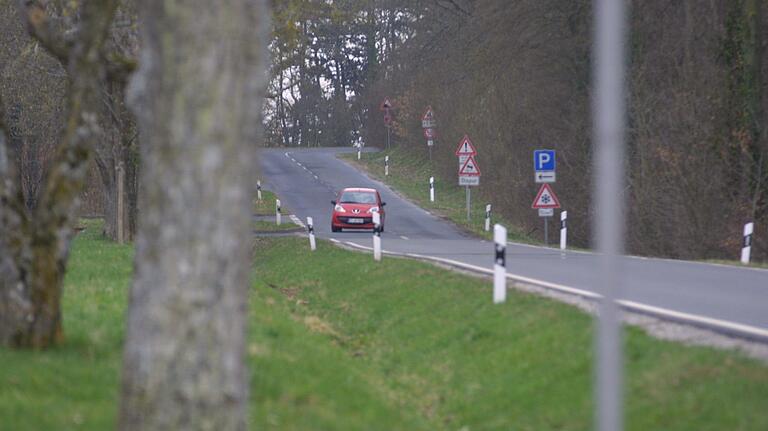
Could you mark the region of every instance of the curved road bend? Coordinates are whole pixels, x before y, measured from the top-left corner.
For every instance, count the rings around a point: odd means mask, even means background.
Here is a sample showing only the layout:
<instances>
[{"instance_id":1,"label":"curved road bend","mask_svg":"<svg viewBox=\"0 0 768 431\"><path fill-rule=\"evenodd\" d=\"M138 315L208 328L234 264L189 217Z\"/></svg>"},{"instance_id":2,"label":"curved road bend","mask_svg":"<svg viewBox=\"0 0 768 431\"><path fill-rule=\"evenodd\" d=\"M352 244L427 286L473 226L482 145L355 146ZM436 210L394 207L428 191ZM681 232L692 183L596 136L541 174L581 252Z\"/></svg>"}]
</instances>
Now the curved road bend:
<instances>
[{"instance_id":1,"label":"curved road bend","mask_svg":"<svg viewBox=\"0 0 768 431\"><path fill-rule=\"evenodd\" d=\"M401 198L385 185L372 179L335 156L341 152L352 152L351 148L324 148L320 149L264 149L260 155L265 185L279 195L285 205L304 222L308 216L313 217L317 236L367 247L371 246L371 232L354 232L330 233L331 202L342 187L377 187L387 205L386 231L381 235L384 252L412 253L490 269L493 263L493 243L469 236L450 223ZM735 267L694 262L626 256L622 261L624 278L620 297L624 300L729 324L746 325L766 334L757 336L768 341L768 270ZM507 248L507 269L511 274L595 293L597 260L594 253L569 251L563 254L558 250L520 244L510 243Z\"/></svg>"}]
</instances>

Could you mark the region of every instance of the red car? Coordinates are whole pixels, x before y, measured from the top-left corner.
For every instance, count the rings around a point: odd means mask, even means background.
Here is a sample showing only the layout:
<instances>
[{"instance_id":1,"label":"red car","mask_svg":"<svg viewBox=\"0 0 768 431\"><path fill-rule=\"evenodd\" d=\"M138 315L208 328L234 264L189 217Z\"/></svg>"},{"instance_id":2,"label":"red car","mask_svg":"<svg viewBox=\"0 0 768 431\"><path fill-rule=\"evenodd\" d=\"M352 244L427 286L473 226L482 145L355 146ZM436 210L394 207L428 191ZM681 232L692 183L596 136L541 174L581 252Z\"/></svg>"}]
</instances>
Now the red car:
<instances>
[{"instance_id":1,"label":"red car","mask_svg":"<svg viewBox=\"0 0 768 431\"><path fill-rule=\"evenodd\" d=\"M338 232L344 229L374 229L373 213L379 212L381 219L381 231L384 231L385 212L383 207L387 204L381 200L380 195L377 190L370 188L346 188L340 192L337 200L331 201L334 208L332 215L331 228L332 232Z\"/></svg>"}]
</instances>

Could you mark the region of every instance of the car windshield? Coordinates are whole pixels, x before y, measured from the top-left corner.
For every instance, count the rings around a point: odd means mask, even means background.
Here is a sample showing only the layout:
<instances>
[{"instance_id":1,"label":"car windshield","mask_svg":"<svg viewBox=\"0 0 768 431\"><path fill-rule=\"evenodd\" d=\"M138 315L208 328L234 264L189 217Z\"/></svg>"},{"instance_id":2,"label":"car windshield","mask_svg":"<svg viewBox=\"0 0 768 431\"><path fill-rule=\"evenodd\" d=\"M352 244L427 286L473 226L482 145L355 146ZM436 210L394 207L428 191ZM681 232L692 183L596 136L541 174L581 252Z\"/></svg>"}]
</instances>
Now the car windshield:
<instances>
[{"instance_id":1,"label":"car windshield","mask_svg":"<svg viewBox=\"0 0 768 431\"><path fill-rule=\"evenodd\" d=\"M340 203L372 204L376 204L376 199L375 194L371 192L349 191L345 191L342 195L340 199Z\"/></svg>"}]
</instances>

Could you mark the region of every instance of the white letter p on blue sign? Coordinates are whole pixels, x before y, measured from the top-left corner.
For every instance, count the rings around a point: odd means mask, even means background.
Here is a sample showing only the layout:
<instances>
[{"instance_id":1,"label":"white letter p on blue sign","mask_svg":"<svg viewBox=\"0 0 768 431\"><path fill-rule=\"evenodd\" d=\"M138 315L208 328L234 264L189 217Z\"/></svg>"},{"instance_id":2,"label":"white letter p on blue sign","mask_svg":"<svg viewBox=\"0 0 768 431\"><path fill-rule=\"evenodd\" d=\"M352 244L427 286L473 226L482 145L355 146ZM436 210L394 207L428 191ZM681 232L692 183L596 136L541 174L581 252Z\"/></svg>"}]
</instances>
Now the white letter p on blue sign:
<instances>
[{"instance_id":1,"label":"white letter p on blue sign","mask_svg":"<svg viewBox=\"0 0 768 431\"><path fill-rule=\"evenodd\" d=\"M555 171L555 150L534 150L534 165L535 171Z\"/></svg>"}]
</instances>

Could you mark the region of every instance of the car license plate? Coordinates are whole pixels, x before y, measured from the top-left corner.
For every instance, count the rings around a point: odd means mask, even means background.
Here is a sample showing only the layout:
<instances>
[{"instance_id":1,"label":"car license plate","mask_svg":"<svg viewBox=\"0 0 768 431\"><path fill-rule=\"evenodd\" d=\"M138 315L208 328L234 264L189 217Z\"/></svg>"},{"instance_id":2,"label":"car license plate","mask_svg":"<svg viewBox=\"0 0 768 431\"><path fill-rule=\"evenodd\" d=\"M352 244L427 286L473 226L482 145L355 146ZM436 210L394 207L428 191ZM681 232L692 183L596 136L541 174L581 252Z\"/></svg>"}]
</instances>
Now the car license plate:
<instances>
[{"instance_id":1,"label":"car license plate","mask_svg":"<svg viewBox=\"0 0 768 431\"><path fill-rule=\"evenodd\" d=\"M350 218L349 220L348 218L348 223L353 224L360 224L364 223L364 220L360 218Z\"/></svg>"}]
</instances>

